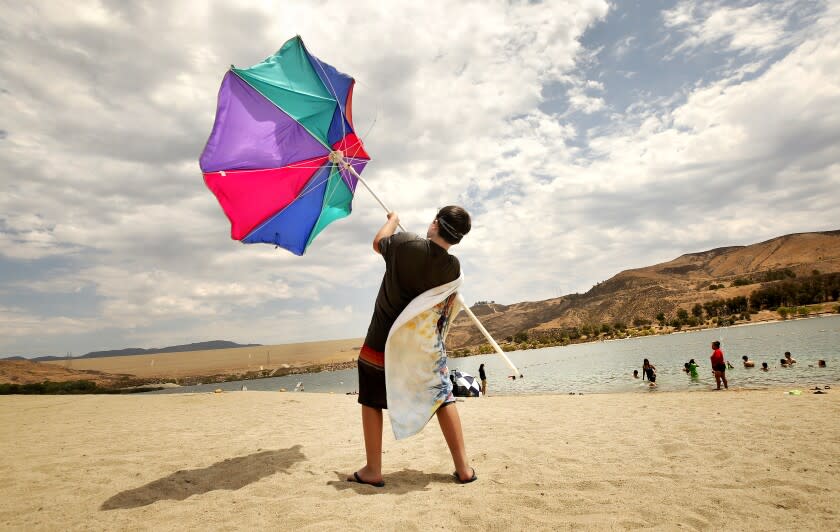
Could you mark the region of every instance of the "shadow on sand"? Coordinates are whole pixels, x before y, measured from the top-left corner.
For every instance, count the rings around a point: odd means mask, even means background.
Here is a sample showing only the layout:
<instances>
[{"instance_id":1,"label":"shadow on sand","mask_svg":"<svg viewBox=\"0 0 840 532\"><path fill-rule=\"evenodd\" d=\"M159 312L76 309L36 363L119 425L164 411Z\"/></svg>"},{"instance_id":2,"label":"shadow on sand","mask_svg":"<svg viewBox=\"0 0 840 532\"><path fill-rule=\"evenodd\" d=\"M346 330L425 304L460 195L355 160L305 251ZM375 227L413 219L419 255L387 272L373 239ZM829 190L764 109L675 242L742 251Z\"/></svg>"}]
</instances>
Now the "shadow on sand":
<instances>
[{"instance_id":1,"label":"shadow on sand","mask_svg":"<svg viewBox=\"0 0 840 532\"><path fill-rule=\"evenodd\" d=\"M253 454L224 460L202 469L188 470L181 470L158 480L137 488L120 492L107 500L101 505L100 510L126 509L141 507L162 500L184 500L191 496L217 490L237 490L249 484L279 472L285 472L293 465L306 459L299 444L287 449L257 452Z\"/></svg>"},{"instance_id":2,"label":"shadow on sand","mask_svg":"<svg viewBox=\"0 0 840 532\"><path fill-rule=\"evenodd\" d=\"M334 472L339 480L326 482L329 486L333 486L336 490L341 491L350 489L361 495L371 495L379 493L395 494L399 495L419 491L428 491L431 484L455 484L452 475L434 473L430 474L415 470L406 469L382 476L386 486L379 488L346 480L348 474L352 476L352 472L348 473Z\"/></svg>"}]
</instances>

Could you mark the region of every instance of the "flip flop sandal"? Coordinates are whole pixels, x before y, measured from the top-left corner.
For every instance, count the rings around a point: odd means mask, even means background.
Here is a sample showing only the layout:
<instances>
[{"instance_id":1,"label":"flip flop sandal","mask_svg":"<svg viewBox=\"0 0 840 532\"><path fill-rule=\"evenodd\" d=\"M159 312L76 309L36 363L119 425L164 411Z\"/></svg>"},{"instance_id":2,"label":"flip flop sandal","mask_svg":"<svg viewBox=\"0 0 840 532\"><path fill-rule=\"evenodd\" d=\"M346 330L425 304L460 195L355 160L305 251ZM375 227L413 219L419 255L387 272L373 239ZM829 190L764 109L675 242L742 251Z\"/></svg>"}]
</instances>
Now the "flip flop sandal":
<instances>
[{"instance_id":1,"label":"flip flop sandal","mask_svg":"<svg viewBox=\"0 0 840 532\"><path fill-rule=\"evenodd\" d=\"M358 474L358 471L353 473L354 480L347 479L348 482L355 482L361 484L369 485L378 488L384 487L385 485L384 481L375 482L363 480Z\"/></svg>"},{"instance_id":2,"label":"flip flop sandal","mask_svg":"<svg viewBox=\"0 0 840 532\"><path fill-rule=\"evenodd\" d=\"M478 478L475 472L474 468L471 468L472 472L472 477L466 480L461 480L457 472L457 471L453 473L453 476L456 482L460 484L465 484L473 482L477 480Z\"/></svg>"}]
</instances>

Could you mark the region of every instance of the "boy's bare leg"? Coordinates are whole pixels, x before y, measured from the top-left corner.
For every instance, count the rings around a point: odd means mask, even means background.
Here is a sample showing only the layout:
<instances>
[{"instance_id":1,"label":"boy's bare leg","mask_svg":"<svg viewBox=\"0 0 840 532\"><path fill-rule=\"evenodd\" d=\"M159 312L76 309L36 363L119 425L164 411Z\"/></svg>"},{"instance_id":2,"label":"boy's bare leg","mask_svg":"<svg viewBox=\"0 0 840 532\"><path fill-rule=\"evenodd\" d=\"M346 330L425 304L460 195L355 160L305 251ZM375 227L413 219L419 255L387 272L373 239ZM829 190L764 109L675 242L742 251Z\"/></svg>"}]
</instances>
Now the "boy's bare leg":
<instances>
[{"instance_id":1,"label":"boy's bare leg","mask_svg":"<svg viewBox=\"0 0 840 532\"><path fill-rule=\"evenodd\" d=\"M451 453L457 474L461 480L467 480L471 478L474 472L467 462L463 433L459 415L456 407L454 403L450 403L437 410L437 417L443 434Z\"/></svg>"},{"instance_id":2,"label":"boy's bare leg","mask_svg":"<svg viewBox=\"0 0 840 532\"><path fill-rule=\"evenodd\" d=\"M357 473L361 479L367 482L377 482L382 481L382 447L383 415L382 410L362 405L362 420L366 457L367 462L365 466L358 470ZM352 481L355 480L351 474L346 480Z\"/></svg>"}]
</instances>

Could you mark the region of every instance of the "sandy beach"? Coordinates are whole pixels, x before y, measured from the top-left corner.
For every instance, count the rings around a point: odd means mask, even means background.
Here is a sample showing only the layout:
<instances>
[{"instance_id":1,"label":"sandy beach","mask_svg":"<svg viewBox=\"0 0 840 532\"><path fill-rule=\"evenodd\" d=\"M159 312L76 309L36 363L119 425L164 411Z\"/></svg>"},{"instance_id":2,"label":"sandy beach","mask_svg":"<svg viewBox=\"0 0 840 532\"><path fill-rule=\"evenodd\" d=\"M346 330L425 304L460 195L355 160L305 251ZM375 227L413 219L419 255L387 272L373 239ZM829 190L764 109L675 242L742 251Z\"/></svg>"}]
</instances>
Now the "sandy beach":
<instances>
[{"instance_id":1,"label":"sandy beach","mask_svg":"<svg viewBox=\"0 0 840 532\"><path fill-rule=\"evenodd\" d=\"M467 449L480 479L473 485L456 485L450 476L453 467L435 420L419 436L394 442L386 417L384 459L386 488L379 489L343 480L363 462L358 406L354 396L303 393L245 392L151 396L0 396L0 444L0 528L7 530L333 529L354 530L387 529L419 530L468 526L494 530L581 528L824 530L836 527L840 500L840 390L795 396L773 391L486 397L457 403L467 432Z\"/></svg>"}]
</instances>

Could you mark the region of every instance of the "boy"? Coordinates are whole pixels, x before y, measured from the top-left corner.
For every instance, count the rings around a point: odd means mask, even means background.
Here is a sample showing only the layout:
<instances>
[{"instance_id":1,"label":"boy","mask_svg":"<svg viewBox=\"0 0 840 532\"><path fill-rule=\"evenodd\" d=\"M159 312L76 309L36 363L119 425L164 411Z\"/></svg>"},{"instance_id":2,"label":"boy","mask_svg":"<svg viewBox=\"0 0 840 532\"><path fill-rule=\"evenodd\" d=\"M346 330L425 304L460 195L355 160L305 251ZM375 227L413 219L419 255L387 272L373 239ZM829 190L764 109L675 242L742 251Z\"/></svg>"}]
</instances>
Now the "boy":
<instances>
[{"instance_id":1,"label":"boy","mask_svg":"<svg viewBox=\"0 0 840 532\"><path fill-rule=\"evenodd\" d=\"M427 230L426 239L411 233L395 233L400 221L395 212L388 213L388 219L373 238L373 249L385 259L386 268L366 338L358 359L359 387L359 402L362 406L362 424L367 462L363 467L348 477L348 481L383 487L382 470L382 453L383 409L387 407L384 361L385 344L391 327L399 315L415 297L430 289L457 280L460 275L460 264L456 257L447 253L450 247L458 243L470 231L471 221L468 212L459 206L446 206L439 211ZM454 396L450 392L448 400L435 412L455 465L455 480L461 484L477 480L475 470L468 464L460 419L455 404Z\"/></svg>"}]
</instances>

